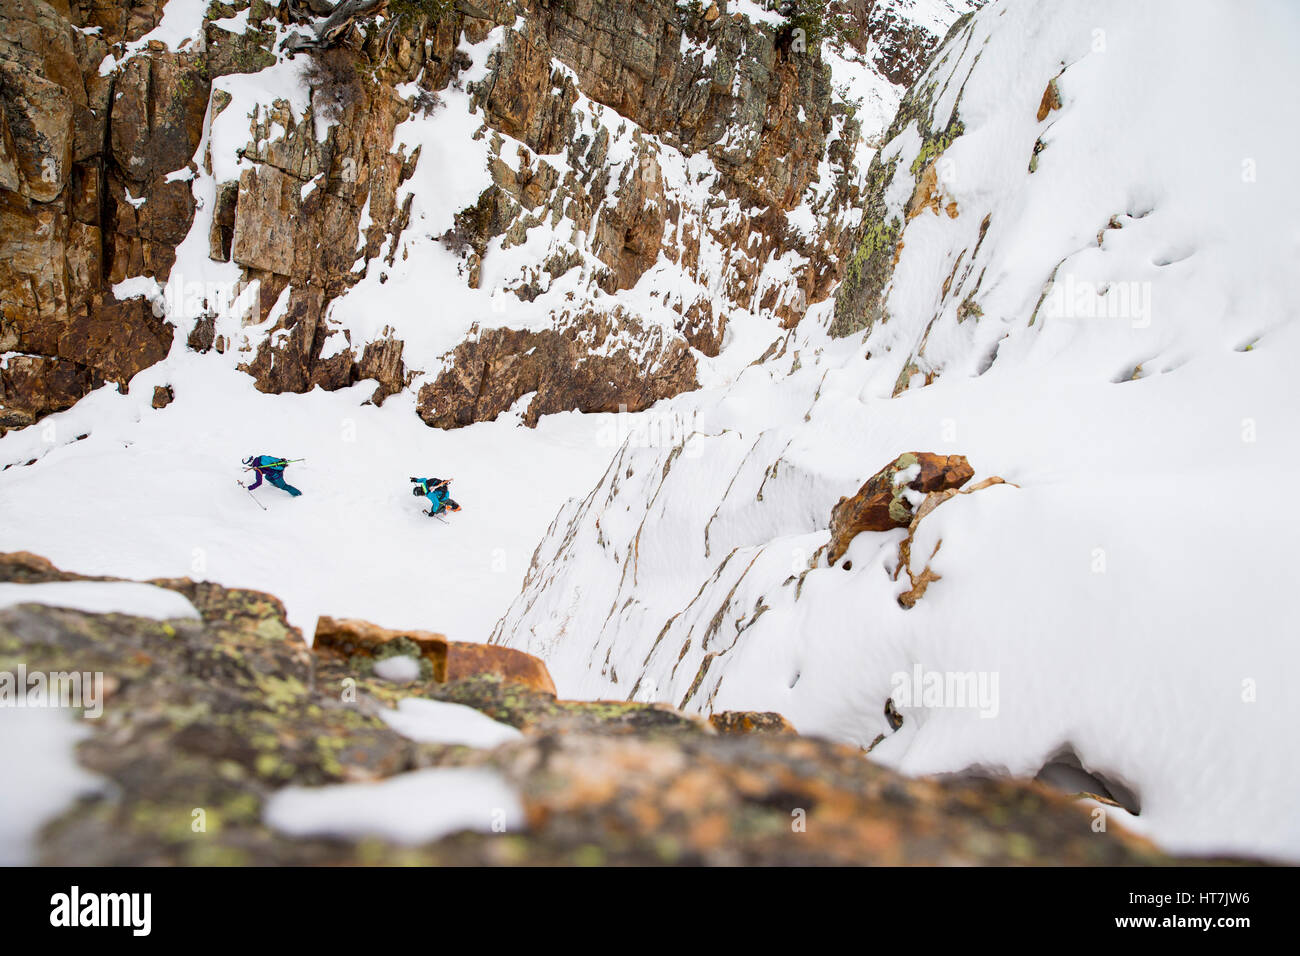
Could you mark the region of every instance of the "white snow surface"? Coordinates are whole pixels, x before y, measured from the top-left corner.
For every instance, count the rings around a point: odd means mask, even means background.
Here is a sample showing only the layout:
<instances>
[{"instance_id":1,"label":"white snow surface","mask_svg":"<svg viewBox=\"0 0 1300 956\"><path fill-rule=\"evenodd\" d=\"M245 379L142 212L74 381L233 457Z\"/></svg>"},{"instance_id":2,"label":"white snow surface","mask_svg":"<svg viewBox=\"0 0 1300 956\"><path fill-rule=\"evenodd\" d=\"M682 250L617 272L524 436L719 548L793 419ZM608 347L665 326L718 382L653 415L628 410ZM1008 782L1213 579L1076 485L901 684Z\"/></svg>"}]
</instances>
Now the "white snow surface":
<instances>
[{"instance_id":1,"label":"white snow surface","mask_svg":"<svg viewBox=\"0 0 1300 956\"><path fill-rule=\"evenodd\" d=\"M943 130L959 97L964 131L940 158L940 187L959 212L902 218L922 140L914 123L881 152L897 163L886 197L906 231L885 302L888 318L864 334L833 341L818 332L831 308L814 306L780 358L744 371L730 387L676 399L672 408L698 431L682 445L623 449L588 497L561 510L495 639L545 657L562 694L663 700L692 710L769 709L783 712L799 730L866 745L885 734L871 756L911 774L979 768L1030 777L1067 747L1092 771L1134 790L1141 808L1134 825L1170 850L1300 859L1300 767L1294 741L1300 702L1289 690L1300 654L1289 628L1300 506L1286 490L1261 495L1260 484L1300 469L1297 303L1288 278L1300 247L1300 206L1289 171L1300 133L1277 123L1274 102L1251 91L1294 91L1300 9L1278 2L1233 11L1211 4L1043 4L1017 1L988 4L947 45L922 81L935 87L931 131ZM977 474L1015 482L956 497L921 522L911 564L941 574L912 611L896 603L899 532L860 534L839 567L811 566L836 502L905 450L966 454ZM911 706L896 734L882 712L899 673L996 675L998 707ZM1057 75L1063 107L1035 119L1044 88ZM1057 296L1034 311L1055 269ZM968 297L983 313L957 318ZM1205 69L1205 56L1232 69Z\"/></svg>"},{"instance_id":2,"label":"white snow surface","mask_svg":"<svg viewBox=\"0 0 1300 956\"><path fill-rule=\"evenodd\" d=\"M277 792L267 802L263 815L268 825L290 836L331 836L345 838L380 837L404 844L418 845L458 831L517 832L524 827L523 810L516 792L496 771L478 768L431 768L403 773L376 783L348 783L315 788L290 787Z\"/></svg>"},{"instance_id":3,"label":"white snow surface","mask_svg":"<svg viewBox=\"0 0 1300 956\"><path fill-rule=\"evenodd\" d=\"M417 680L420 676L420 663L416 658L406 655L387 658L376 662L373 669L375 675L384 680L399 683L407 683Z\"/></svg>"},{"instance_id":4,"label":"white snow surface","mask_svg":"<svg viewBox=\"0 0 1300 956\"><path fill-rule=\"evenodd\" d=\"M587 416L571 413L545 417L536 429L525 428L515 416L455 431L431 430L416 416L411 394L394 395L380 408L366 404L373 382L330 393L268 395L256 392L247 376L182 347L170 359L137 375L127 396L106 385L67 411L0 439L0 463L36 462L0 474L0 548L35 551L67 570L142 579L181 576L270 592L285 602L290 620L311 640L318 616L356 617L394 628L434 629L454 640L483 641L518 589L530 557L556 508L597 480L614 448L613 415ZM286 469L286 480L304 493L294 499L265 482L252 494L268 508L263 512L240 484L242 458L261 454L307 459ZM412 497L408 476L449 478L461 511L443 522L422 514L426 501ZM176 400L161 412L150 407L154 385L174 382Z\"/></svg>"},{"instance_id":5,"label":"white snow surface","mask_svg":"<svg viewBox=\"0 0 1300 956\"><path fill-rule=\"evenodd\" d=\"M450 744L481 748L490 748L522 738L522 733L515 728L492 719L474 708L449 702L418 698L408 698L399 702L396 709L382 709L378 714L390 727L409 738L421 742Z\"/></svg>"},{"instance_id":6,"label":"white snow surface","mask_svg":"<svg viewBox=\"0 0 1300 956\"><path fill-rule=\"evenodd\" d=\"M0 609L30 603L100 614L119 614L163 620L200 617L192 603L180 593L153 585L131 582L113 582L74 581L70 582L22 583L0 583Z\"/></svg>"},{"instance_id":7,"label":"white snow surface","mask_svg":"<svg viewBox=\"0 0 1300 956\"><path fill-rule=\"evenodd\" d=\"M35 851L38 832L45 822L63 811L78 797L98 792L103 786L102 779L80 767L75 758L75 744L92 733L86 723L73 717L68 711L54 708L18 708L0 705L0 766L4 767L7 785L0 787L0 866L24 866L36 863Z\"/></svg>"}]
</instances>

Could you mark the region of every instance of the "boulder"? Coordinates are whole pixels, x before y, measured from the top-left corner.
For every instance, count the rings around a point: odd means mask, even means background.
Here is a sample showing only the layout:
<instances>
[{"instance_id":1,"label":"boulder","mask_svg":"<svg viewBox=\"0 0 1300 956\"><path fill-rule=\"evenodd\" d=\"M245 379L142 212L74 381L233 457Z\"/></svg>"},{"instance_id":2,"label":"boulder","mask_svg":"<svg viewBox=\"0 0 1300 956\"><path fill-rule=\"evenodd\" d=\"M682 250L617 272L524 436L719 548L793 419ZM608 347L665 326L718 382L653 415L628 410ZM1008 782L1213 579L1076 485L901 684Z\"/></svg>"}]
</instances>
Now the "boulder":
<instances>
[{"instance_id":1,"label":"boulder","mask_svg":"<svg viewBox=\"0 0 1300 956\"><path fill-rule=\"evenodd\" d=\"M854 496L842 498L832 511L828 563L834 566L843 556L855 536L863 531L881 531L908 527L913 520L915 503L919 505L926 494L959 488L973 477L973 470L963 455L942 455L926 452L910 452L901 455L866 481Z\"/></svg>"}]
</instances>

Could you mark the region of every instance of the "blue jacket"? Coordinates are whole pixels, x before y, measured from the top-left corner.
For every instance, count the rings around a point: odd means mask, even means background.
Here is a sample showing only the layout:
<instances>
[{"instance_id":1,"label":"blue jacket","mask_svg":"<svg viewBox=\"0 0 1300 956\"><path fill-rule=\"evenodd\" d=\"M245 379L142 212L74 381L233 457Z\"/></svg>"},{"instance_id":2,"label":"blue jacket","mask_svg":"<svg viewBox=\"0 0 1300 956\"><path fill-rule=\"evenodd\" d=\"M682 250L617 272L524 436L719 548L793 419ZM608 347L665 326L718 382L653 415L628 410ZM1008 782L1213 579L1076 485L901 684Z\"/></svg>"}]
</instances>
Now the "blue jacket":
<instances>
[{"instance_id":1,"label":"blue jacket","mask_svg":"<svg viewBox=\"0 0 1300 956\"><path fill-rule=\"evenodd\" d=\"M291 496L296 497L300 495L300 491L287 483L284 478L284 473L288 463L286 460L266 455L261 455L244 459L244 464L252 468L256 477L254 482L247 486L250 490L256 490L261 484L264 477L274 486L288 492Z\"/></svg>"},{"instance_id":2,"label":"blue jacket","mask_svg":"<svg viewBox=\"0 0 1300 956\"><path fill-rule=\"evenodd\" d=\"M436 511L440 509L449 496L447 484L442 479L434 478L423 478L416 485L430 501L432 509Z\"/></svg>"}]
</instances>

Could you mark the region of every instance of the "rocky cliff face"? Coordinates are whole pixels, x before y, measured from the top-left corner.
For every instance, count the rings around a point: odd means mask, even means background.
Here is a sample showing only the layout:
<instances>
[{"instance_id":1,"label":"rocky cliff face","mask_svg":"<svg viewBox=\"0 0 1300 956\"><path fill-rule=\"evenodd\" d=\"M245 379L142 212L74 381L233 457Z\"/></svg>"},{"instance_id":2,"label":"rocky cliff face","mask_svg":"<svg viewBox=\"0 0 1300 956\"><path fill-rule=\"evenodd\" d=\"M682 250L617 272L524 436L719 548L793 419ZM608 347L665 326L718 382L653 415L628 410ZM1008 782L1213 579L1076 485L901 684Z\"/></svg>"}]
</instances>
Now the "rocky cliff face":
<instances>
[{"instance_id":1,"label":"rocky cliff face","mask_svg":"<svg viewBox=\"0 0 1300 956\"><path fill-rule=\"evenodd\" d=\"M174 331L141 300L117 301L110 284L129 275L166 276L193 215L193 202L185 183L165 181L164 174L185 166L198 143L207 84L186 88L198 65L195 56L146 48L119 77L101 75L98 68L112 44L137 39L157 24L162 4L142 5L128 14L107 4L56 8L38 0L16 0L4 8L0 55L0 351L7 354L0 376L0 428L20 426L68 405L104 380L125 384L134 373L166 356Z\"/></svg>"},{"instance_id":2,"label":"rocky cliff face","mask_svg":"<svg viewBox=\"0 0 1300 956\"><path fill-rule=\"evenodd\" d=\"M747 2L476 0L405 0L364 5L366 16L336 24L328 3L213 2L195 23L160 2L133 6L17 0L5 8L0 53L0 428L22 427L109 381L120 387L177 346L228 355L265 391L332 389L373 378L376 401L409 386L419 390L421 416L442 428L493 417L531 394L526 420L560 409L638 408L696 386L696 359L719 354L732 315L758 315L790 328L836 285L851 247L866 162L858 104L832 68L851 59L887 101L914 72L955 10L913 11L907 3L843 3L831 55L794 20ZM404 283L411 296L395 305L391 290Z\"/></svg>"}]
</instances>

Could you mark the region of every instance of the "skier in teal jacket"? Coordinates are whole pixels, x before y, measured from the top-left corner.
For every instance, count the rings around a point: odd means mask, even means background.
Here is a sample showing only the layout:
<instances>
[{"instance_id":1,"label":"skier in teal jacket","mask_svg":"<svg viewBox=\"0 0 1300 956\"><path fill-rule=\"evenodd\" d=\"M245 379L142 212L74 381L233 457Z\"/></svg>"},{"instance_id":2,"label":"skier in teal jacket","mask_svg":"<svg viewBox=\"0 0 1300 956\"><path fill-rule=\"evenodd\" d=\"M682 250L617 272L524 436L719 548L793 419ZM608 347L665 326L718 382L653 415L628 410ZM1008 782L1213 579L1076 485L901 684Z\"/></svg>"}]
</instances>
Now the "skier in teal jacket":
<instances>
[{"instance_id":1,"label":"skier in teal jacket","mask_svg":"<svg viewBox=\"0 0 1300 956\"><path fill-rule=\"evenodd\" d=\"M415 497L427 497L430 503L430 510L424 513L430 516L436 516L443 512L455 512L460 510L460 506L449 497L448 487L450 479L444 480L436 478L418 478L413 477L409 479L414 485L412 492Z\"/></svg>"},{"instance_id":2,"label":"skier in teal jacket","mask_svg":"<svg viewBox=\"0 0 1300 956\"><path fill-rule=\"evenodd\" d=\"M283 474L289 462L285 459L264 455L244 459L243 464L256 472L256 479L251 486L247 486L250 491L259 487L264 477L272 485L288 493L293 497L297 497L303 494L300 490L288 484L284 479Z\"/></svg>"}]
</instances>

